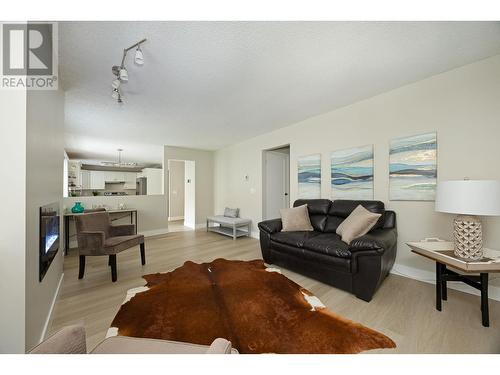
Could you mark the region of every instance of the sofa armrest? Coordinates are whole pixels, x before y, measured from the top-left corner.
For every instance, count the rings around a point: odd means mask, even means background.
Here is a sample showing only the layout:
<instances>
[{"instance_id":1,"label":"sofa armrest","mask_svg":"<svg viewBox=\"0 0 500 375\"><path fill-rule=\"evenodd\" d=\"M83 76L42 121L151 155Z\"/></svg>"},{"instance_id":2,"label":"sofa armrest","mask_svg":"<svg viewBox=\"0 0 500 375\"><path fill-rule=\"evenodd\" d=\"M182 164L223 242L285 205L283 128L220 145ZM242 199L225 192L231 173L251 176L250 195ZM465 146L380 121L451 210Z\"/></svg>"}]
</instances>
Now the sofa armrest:
<instances>
[{"instance_id":1,"label":"sofa armrest","mask_svg":"<svg viewBox=\"0 0 500 375\"><path fill-rule=\"evenodd\" d=\"M212 343L208 349L207 348L206 354L231 354L232 348L231 342L225 339L221 338L216 338Z\"/></svg>"},{"instance_id":2,"label":"sofa armrest","mask_svg":"<svg viewBox=\"0 0 500 375\"><path fill-rule=\"evenodd\" d=\"M379 253L383 253L387 249L394 245L397 241L397 233L396 229L376 229L366 234L355 239L350 243L349 247L349 251L353 253L361 251L375 251Z\"/></svg>"},{"instance_id":3,"label":"sofa armrest","mask_svg":"<svg viewBox=\"0 0 500 375\"><path fill-rule=\"evenodd\" d=\"M86 354L86 340L85 329L83 325L71 325L63 328L32 349L29 353L32 354Z\"/></svg>"},{"instance_id":4,"label":"sofa armrest","mask_svg":"<svg viewBox=\"0 0 500 375\"><path fill-rule=\"evenodd\" d=\"M258 223L258 225L259 229L266 232L270 234L274 233L279 232L282 230L282 223L281 219L271 219L273 220L268 220Z\"/></svg>"},{"instance_id":5,"label":"sofa armrest","mask_svg":"<svg viewBox=\"0 0 500 375\"><path fill-rule=\"evenodd\" d=\"M110 232L110 236L115 237L115 236L119 236L134 235L135 233L135 224L124 224L122 225L111 225L109 228Z\"/></svg>"}]
</instances>

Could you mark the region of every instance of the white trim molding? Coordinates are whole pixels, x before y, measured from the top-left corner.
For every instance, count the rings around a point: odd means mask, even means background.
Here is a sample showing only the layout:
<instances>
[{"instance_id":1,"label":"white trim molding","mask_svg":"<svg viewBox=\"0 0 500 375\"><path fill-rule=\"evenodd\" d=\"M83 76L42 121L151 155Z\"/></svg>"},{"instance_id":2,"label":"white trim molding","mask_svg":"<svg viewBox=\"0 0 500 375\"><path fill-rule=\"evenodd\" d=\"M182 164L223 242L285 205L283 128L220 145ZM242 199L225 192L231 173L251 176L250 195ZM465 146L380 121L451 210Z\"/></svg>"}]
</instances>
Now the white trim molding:
<instances>
[{"instance_id":1,"label":"white trim molding","mask_svg":"<svg viewBox=\"0 0 500 375\"><path fill-rule=\"evenodd\" d=\"M143 235L147 238L148 237L166 234L169 233L168 228L162 228L160 229L151 230L145 231L141 231L137 233Z\"/></svg>"},{"instance_id":2,"label":"white trim molding","mask_svg":"<svg viewBox=\"0 0 500 375\"><path fill-rule=\"evenodd\" d=\"M184 216L176 216L172 217L168 217L168 221L175 221L184 220Z\"/></svg>"},{"instance_id":3,"label":"white trim molding","mask_svg":"<svg viewBox=\"0 0 500 375\"><path fill-rule=\"evenodd\" d=\"M47 332L52 316L54 308L60 292L64 276L64 273L62 273L59 280L58 285L54 294L50 307L44 326L42 332L39 342L40 343L45 339Z\"/></svg>"}]
</instances>

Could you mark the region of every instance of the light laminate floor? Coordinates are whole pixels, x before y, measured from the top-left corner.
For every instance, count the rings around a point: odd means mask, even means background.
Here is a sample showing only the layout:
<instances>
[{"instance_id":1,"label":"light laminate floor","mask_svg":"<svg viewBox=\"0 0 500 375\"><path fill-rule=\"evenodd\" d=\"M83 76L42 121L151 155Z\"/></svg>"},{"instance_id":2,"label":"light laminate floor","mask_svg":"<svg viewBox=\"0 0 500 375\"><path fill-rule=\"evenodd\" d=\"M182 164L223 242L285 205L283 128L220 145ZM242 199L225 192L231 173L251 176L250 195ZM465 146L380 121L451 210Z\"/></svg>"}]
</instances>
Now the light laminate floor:
<instances>
[{"instance_id":1,"label":"light laminate floor","mask_svg":"<svg viewBox=\"0 0 500 375\"><path fill-rule=\"evenodd\" d=\"M396 353L500 353L500 302L490 300L490 327L486 328L481 325L479 297L450 289L442 313L434 309L435 298L433 285L390 274L371 302L367 303L345 292L295 273L282 269L283 274L313 292L332 311L386 334L396 342L397 348L393 350L381 350L369 352ZM87 331L87 342L89 351L102 340L128 289L144 285L143 274L168 271L182 265L184 261L204 262L219 258L247 260L260 258L259 242L251 238L241 238L235 241L224 236L199 230L174 232L164 236L146 240L146 265L142 267L140 263L139 249L131 249L117 255L118 281L112 284L106 257L88 257L86 273L83 280L78 280L78 258L74 249L65 259L63 285L53 315L49 333L69 324L83 320Z\"/></svg>"}]
</instances>

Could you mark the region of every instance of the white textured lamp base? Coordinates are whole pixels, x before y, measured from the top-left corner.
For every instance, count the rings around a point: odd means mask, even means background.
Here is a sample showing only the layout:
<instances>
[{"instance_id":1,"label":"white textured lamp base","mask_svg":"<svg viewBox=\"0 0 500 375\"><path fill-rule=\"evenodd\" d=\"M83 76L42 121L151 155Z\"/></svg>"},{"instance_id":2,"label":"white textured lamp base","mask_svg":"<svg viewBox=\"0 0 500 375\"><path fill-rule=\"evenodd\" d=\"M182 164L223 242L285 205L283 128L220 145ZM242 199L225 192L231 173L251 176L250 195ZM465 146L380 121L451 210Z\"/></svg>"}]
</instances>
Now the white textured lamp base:
<instances>
[{"instance_id":1,"label":"white textured lamp base","mask_svg":"<svg viewBox=\"0 0 500 375\"><path fill-rule=\"evenodd\" d=\"M482 237L482 225L479 219L475 216L458 215L454 221L454 229L455 247L454 254L459 257L470 260L477 260L483 258Z\"/></svg>"}]
</instances>

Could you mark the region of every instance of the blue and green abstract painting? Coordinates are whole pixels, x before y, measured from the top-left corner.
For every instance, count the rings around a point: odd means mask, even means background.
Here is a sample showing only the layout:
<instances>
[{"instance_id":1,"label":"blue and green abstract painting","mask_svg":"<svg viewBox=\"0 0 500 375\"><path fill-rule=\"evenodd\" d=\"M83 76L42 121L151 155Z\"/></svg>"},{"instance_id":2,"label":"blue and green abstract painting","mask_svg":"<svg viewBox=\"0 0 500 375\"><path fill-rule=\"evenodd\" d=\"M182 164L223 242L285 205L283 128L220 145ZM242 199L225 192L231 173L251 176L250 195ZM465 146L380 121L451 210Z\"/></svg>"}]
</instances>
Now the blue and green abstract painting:
<instances>
[{"instance_id":1,"label":"blue and green abstract painting","mask_svg":"<svg viewBox=\"0 0 500 375\"><path fill-rule=\"evenodd\" d=\"M331 199L344 199L369 200L373 199L373 145L367 145L369 146L357 147L345 150L335 151L331 153Z\"/></svg>"},{"instance_id":2,"label":"blue and green abstract painting","mask_svg":"<svg viewBox=\"0 0 500 375\"><path fill-rule=\"evenodd\" d=\"M321 197L321 154L316 154L314 155L304 156L298 158L298 198L305 199L316 199Z\"/></svg>"},{"instance_id":3,"label":"blue and green abstract painting","mask_svg":"<svg viewBox=\"0 0 500 375\"><path fill-rule=\"evenodd\" d=\"M435 200L435 195L437 176L437 137L436 132L392 140L390 144L390 153L389 157L390 161L389 170L390 176L390 200L407 200L430 201Z\"/></svg>"}]
</instances>

